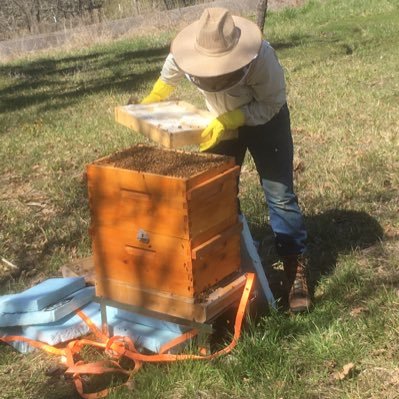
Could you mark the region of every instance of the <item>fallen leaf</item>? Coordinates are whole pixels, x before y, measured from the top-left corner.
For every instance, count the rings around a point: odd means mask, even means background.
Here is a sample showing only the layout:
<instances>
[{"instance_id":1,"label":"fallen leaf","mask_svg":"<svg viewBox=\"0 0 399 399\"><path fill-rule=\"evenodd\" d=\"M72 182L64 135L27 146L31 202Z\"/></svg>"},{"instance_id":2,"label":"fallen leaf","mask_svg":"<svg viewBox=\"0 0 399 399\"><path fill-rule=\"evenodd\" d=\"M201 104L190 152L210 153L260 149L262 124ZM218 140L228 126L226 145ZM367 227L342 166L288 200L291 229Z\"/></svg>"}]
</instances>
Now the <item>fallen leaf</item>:
<instances>
[{"instance_id":1,"label":"fallen leaf","mask_svg":"<svg viewBox=\"0 0 399 399\"><path fill-rule=\"evenodd\" d=\"M350 315L354 317L358 316L359 315L365 311L366 310L365 308L360 306L360 307L353 308L350 312Z\"/></svg>"},{"instance_id":2,"label":"fallen leaf","mask_svg":"<svg viewBox=\"0 0 399 399\"><path fill-rule=\"evenodd\" d=\"M28 206L43 208L47 205L42 203L32 201L25 204Z\"/></svg>"},{"instance_id":3,"label":"fallen leaf","mask_svg":"<svg viewBox=\"0 0 399 399\"><path fill-rule=\"evenodd\" d=\"M338 372L333 373L332 377L336 380L343 380L351 376L354 370L355 366L353 363L349 363L345 365L344 365L341 371L336 371Z\"/></svg>"}]
</instances>

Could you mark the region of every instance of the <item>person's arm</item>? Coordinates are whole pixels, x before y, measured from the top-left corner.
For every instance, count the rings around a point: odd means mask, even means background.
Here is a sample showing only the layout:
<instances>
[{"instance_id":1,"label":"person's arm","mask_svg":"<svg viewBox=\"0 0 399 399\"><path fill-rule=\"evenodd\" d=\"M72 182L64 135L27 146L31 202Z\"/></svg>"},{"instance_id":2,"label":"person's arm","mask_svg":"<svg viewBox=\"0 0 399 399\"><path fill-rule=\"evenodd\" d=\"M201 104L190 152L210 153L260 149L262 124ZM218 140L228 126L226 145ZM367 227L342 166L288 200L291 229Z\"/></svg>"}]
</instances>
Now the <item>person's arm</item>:
<instances>
[{"instance_id":1,"label":"person's arm","mask_svg":"<svg viewBox=\"0 0 399 399\"><path fill-rule=\"evenodd\" d=\"M171 54L169 54L165 61L162 69L160 78L156 81L149 95L146 96L141 102L141 104L146 104L163 101L167 99L174 90L176 86L184 74L177 66Z\"/></svg>"},{"instance_id":2,"label":"person's arm","mask_svg":"<svg viewBox=\"0 0 399 399\"><path fill-rule=\"evenodd\" d=\"M285 84L284 73L282 68L273 49L269 44L265 42L262 47L258 57L255 61L249 74L247 83L252 89L254 98L250 103L240 107L241 110L245 116L245 125L252 126L265 124L274 117L286 102Z\"/></svg>"},{"instance_id":3,"label":"person's arm","mask_svg":"<svg viewBox=\"0 0 399 399\"><path fill-rule=\"evenodd\" d=\"M160 79L164 82L173 87L177 86L180 80L184 77L184 73L177 65L174 59L172 54L170 53L167 57L162 68L161 73Z\"/></svg>"}]
</instances>

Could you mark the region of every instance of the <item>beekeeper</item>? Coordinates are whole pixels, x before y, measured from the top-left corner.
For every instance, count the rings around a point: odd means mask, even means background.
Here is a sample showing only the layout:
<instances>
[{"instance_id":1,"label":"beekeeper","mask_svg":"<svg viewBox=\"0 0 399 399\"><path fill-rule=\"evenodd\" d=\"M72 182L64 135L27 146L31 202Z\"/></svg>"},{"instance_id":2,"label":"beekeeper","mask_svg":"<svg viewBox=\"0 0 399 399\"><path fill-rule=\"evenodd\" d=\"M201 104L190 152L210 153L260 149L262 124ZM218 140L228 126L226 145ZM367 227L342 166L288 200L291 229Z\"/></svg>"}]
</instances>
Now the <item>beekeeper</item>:
<instances>
[{"instance_id":1,"label":"beekeeper","mask_svg":"<svg viewBox=\"0 0 399 399\"><path fill-rule=\"evenodd\" d=\"M166 59L159 78L148 96L143 99L141 103L151 103L166 100L182 78L186 76L200 91L204 97L208 108L215 116L202 133L201 151L233 156L241 167L247 148L253 158L268 205L271 226L274 232L277 251L283 262L288 284L287 289L290 309L294 312L307 311L311 304L307 281L305 249L307 234L297 200L293 190L293 145L290 126L290 117L286 99L285 82L283 70L271 45L263 39L261 32L254 22L238 16L232 16L228 10L223 8L207 8L199 19L178 33L171 45L170 53Z\"/></svg>"}]
</instances>

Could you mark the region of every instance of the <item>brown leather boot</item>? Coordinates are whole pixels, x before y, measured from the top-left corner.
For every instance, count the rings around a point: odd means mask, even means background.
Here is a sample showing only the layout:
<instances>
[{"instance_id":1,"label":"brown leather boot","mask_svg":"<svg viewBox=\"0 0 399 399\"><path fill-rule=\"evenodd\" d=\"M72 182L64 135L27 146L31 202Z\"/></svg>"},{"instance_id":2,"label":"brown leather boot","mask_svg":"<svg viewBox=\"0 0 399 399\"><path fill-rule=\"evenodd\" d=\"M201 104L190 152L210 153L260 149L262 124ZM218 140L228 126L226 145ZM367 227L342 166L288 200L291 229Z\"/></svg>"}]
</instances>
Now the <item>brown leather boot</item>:
<instances>
[{"instance_id":1,"label":"brown leather boot","mask_svg":"<svg viewBox=\"0 0 399 399\"><path fill-rule=\"evenodd\" d=\"M290 310L295 313L308 311L311 305L311 299L309 293L306 274L306 262L304 257L300 255L292 255L288 256L284 256L282 260L283 260L284 269L287 277L288 287L288 299Z\"/></svg>"}]
</instances>

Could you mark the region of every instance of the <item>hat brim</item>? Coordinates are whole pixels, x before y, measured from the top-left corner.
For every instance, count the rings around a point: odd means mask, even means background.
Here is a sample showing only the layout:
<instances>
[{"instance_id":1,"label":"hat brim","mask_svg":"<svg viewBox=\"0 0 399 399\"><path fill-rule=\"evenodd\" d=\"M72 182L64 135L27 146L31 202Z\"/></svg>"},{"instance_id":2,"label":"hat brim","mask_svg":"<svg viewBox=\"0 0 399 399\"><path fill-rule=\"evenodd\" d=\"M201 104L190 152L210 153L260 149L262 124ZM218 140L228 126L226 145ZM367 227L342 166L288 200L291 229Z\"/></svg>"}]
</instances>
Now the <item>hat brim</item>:
<instances>
[{"instance_id":1,"label":"hat brim","mask_svg":"<svg viewBox=\"0 0 399 399\"><path fill-rule=\"evenodd\" d=\"M233 16L234 22L237 28L241 31L239 39L235 47L228 53L218 56L212 56L201 53L195 46L196 36L198 29L198 21L191 24L178 33L171 45L171 52L179 68L189 75L200 77L210 77L224 75L235 71L250 63L258 54L262 40L262 35L260 30L254 22L241 17Z\"/></svg>"}]
</instances>

